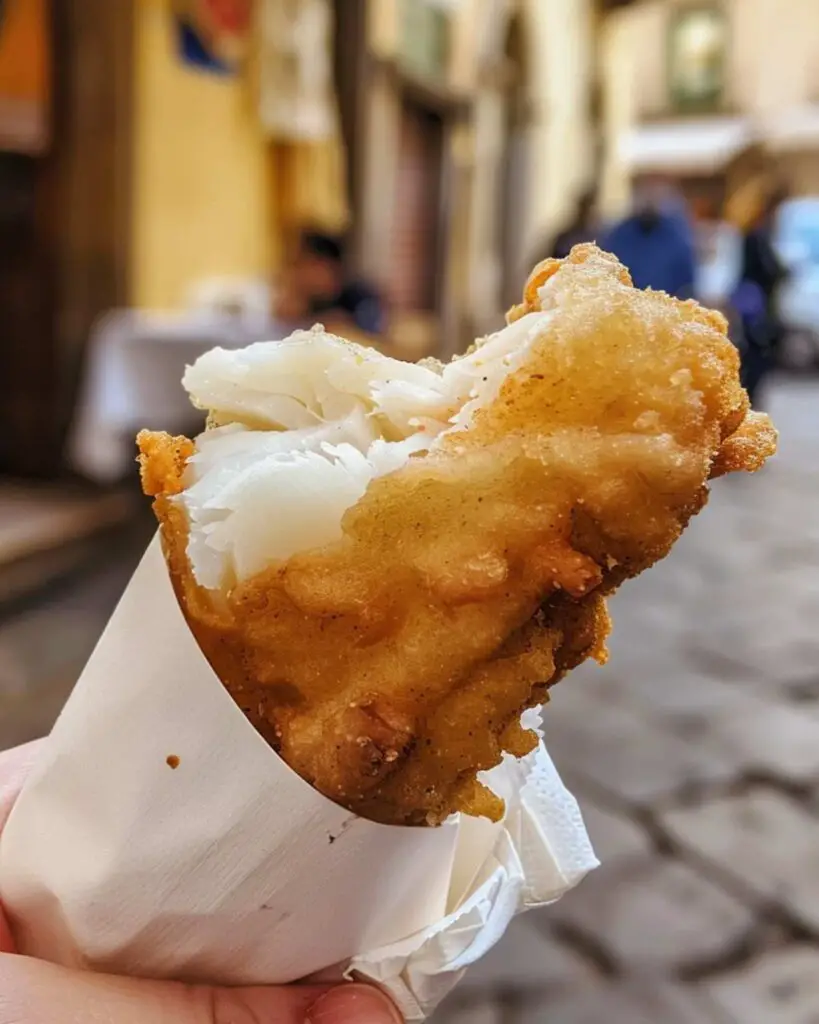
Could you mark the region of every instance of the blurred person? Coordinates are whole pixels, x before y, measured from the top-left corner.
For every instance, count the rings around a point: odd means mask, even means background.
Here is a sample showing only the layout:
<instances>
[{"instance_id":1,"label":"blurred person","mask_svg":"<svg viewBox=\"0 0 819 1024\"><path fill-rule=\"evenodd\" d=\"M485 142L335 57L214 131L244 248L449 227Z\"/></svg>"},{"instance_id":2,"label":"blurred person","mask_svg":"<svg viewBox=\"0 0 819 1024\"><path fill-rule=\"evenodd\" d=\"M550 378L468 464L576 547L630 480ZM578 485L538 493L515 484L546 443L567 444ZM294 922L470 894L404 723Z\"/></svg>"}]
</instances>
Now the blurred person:
<instances>
[{"instance_id":1,"label":"blurred person","mask_svg":"<svg viewBox=\"0 0 819 1024\"><path fill-rule=\"evenodd\" d=\"M739 282L742 265L743 238L739 230L722 215L720 204L702 196L692 207L696 257L695 298L705 306L718 309L728 315L731 309L731 300Z\"/></svg>"},{"instance_id":2,"label":"blurred person","mask_svg":"<svg viewBox=\"0 0 819 1024\"><path fill-rule=\"evenodd\" d=\"M754 407L758 409L765 380L773 368L783 331L776 307L776 298L779 287L787 277L788 271L776 252L773 242L773 229L776 215L785 197L783 190L771 188L764 177L758 177L746 183L731 199L728 205L729 215L742 232L742 259L739 283L732 299L741 325L739 344L742 360L742 380Z\"/></svg>"},{"instance_id":3,"label":"blurred person","mask_svg":"<svg viewBox=\"0 0 819 1024\"><path fill-rule=\"evenodd\" d=\"M283 274L275 307L275 317L292 328L312 326L316 322L322 322L329 331L345 335L355 333L376 337L384 334L386 326L386 313L384 301L377 289L361 281L347 279L344 270L345 245L340 238L314 231L307 231L302 234L294 260Z\"/></svg>"},{"instance_id":4,"label":"blurred person","mask_svg":"<svg viewBox=\"0 0 819 1024\"><path fill-rule=\"evenodd\" d=\"M635 189L633 211L603 234L600 240L601 247L615 254L629 269L636 287L658 290L683 300L693 296L696 274L696 260L693 230L684 201L666 178L651 175L638 182Z\"/></svg>"},{"instance_id":5,"label":"blurred person","mask_svg":"<svg viewBox=\"0 0 819 1024\"><path fill-rule=\"evenodd\" d=\"M776 189L764 198L758 213L744 234L742 280L755 283L763 293L772 345L776 348L781 337L782 327L777 315L775 301L778 288L788 276L788 270L776 251L773 240L775 220L780 207L787 196L782 190Z\"/></svg>"},{"instance_id":6,"label":"blurred person","mask_svg":"<svg viewBox=\"0 0 819 1024\"><path fill-rule=\"evenodd\" d=\"M75 1024L80 1021L93 1021L99 1024L237 1024L241 1021L274 1021L278 1024L400 1024L402 1018L390 1000L377 989L363 984L274 986L230 989L109 976L65 969L56 965L15 955L11 932L0 910L0 1024ZM35 763L39 741L0 754L0 831L26 776Z\"/></svg>"},{"instance_id":7,"label":"blurred person","mask_svg":"<svg viewBox=\"0 0 819 1024\"><path fill-rule=\"evenodd\" d=\"M589 188L580 195L577 201L572 219L556 236L549 252L544 252L540 259L551 257L561 259L567 257L575 245L596 240L598 225L595 209L596 205L596 196L594 188Z\"/></svg>"},{"instance_id":8,"label":"blurred person","mask_svg":"<svg viewBox=\"0 0 819 1024\"><path fill-rule=\"evenodd\" d=\"M702 197L692 205L697 259L694 297L705 306L719 310L727 318L729 335L741 350L743 333L742 322L734 303L741 274L743 258L743 238L741 232L724 216L719 204Z\"/></svg>"}]
</instances>

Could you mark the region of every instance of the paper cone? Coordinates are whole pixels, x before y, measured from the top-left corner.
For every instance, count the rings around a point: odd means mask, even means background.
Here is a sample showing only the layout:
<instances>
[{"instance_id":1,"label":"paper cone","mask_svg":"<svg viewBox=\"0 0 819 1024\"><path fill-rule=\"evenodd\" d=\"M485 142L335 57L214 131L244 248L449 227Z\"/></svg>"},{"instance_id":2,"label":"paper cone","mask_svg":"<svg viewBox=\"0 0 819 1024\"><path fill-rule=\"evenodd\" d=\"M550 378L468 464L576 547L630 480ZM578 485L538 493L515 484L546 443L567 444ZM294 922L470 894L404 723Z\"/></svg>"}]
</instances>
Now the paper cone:
<instances>
[{"instance_id":1,"label":"paper cone","mask_svg":"<svg viewBox=\"0 0 819 1024\"><path fill-rule=\"evenodd\" d=\"M508 799L508 815L502 824L463 818L434 829L392 827L368 822L329 802L291 771L250 726L200 652L176 602L157 539L138 568L49 739L43 757L24 788L0 840L0 893L23 953L67 965L129 975L234 984L291 982L338 965L380 981L393 993L409 1019L422 1019L460 976L462 969L497 941L516 910L557 898L596 864L574 799L563 787L543 748L520 763L509 760L489 774L492 785Z\"/></svg>"}]
</instances>

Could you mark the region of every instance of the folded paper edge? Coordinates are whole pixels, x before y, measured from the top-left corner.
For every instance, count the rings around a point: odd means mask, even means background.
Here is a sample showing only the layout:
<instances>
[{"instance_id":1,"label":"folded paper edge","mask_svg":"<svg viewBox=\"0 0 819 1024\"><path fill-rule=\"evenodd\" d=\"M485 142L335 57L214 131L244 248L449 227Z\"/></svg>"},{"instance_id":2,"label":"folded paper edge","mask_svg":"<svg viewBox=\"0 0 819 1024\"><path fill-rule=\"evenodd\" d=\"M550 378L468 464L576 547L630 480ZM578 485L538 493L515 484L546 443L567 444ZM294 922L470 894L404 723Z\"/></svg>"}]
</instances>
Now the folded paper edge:
<instances>
[{"instance_id":1,"label":"folded paper edge","mask_svg":"<svg viewBox=\"0 0 819 1024\"><path fill-rule=\"evenodd\" d=\"M515 776L528 775L521 789L520 815L535 828L541 852L548 856L558 877L545 889L531 886L526 869L530 858L517 846L508 828L501 828L491 854L497 865L489 878L475 886L449 914L423 931L391 945L355 956L344 973L346 977L362 976L386 988L390 993L407 1021L423 1021L462 977L468 967L485 955L502 937L513 917L522 912L554 902L582 881L585 876L599 865L583 821L578 802L562 781L542 739L527 770L524 763L507 761L504 765ZM526 800L529 783L536 771L543 771L559 794L560 802L573 826L578 826L576 848L572 851L551 839L548 817L539 801L541 813ZM480 921L465 930L465 943L453 957L426 971L420 963L429 946L442 936L456 931L463 918L473 912L477 913ZM411 976L420 972L425 981L439 980L432 1000L423 998ZM497 904L511 888L515 895L514 906L507 904L497 913ZM569 870L561 861L575 861L575 866ZM505 857L498 857L498 847L505 847ZM491 935L485 935L490 922L494 924Z\"/></svg>"}]
</instances>

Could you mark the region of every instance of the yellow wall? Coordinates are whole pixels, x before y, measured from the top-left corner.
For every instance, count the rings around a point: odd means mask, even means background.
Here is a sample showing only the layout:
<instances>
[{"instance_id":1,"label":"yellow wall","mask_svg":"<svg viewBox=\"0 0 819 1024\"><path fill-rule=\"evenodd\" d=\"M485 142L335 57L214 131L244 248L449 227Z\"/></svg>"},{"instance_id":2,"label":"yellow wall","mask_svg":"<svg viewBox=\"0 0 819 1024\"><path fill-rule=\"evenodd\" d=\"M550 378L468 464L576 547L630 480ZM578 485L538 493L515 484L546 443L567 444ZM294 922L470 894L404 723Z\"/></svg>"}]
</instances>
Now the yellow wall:
<instances>
[{"instance_id":1,"label":"yellow wall","mask_svg":"<svg viewBox=\"0 0 819 1024\"><path fill-rule=\"evenodd\" d=\"M140 307L165 308L183 305L190 285L210 276L260 276L269 272L275 242L269 210L269 174L264 141L255 116L249 88L241 78L226 79L185 67L175 54L171 19L164 0L138 0L136 32L135 140L133 198L132 302Z\"/></svg>"},{"instance_id":2,"label":"yellow wall","mask_svg":"<svg viewBox=\"0 0 819 1024\"><path fill-rule=\"evenodd\" d=\"M379 58L385 59L394 58L398 44L400 31L400 13L398 0L368 0L367 9L367 41L369 49Z\"/></svg>"}]
</instances>

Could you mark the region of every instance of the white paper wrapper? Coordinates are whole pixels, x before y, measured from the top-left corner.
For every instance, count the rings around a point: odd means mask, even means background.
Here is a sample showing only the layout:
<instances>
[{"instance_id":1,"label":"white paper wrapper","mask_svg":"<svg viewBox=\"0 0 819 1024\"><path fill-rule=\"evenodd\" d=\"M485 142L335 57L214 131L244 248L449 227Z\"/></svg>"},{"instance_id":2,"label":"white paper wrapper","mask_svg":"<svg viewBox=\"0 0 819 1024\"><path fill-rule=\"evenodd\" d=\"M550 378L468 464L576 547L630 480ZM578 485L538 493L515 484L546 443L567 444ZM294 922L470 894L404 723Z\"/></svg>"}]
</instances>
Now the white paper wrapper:
<instances>
[{"instance_id":1,"label":"white paper wrapper","mask_svg":"<svg viewBox=\"0 0 819 1024\"><path fill-rule=\"evenodd\" d=\"M491 784L507 799L508 813L502 825L463 817L436 829L396 828L364 821L325 799L290 770L246 721L201 654L176 602L158 543L152 542L49 739L43 757L19 798L0 842L0 897L15 924L21 952L68 965L125 974L238 984L289 982L332 968L371 977L391 992L410 1021L424 1019L470 964L497 942L515 912L557 899L597 865L575 801L561 783L543 747L520 763L509 760L491 773Z\"/></svg>"}]
</instances>

